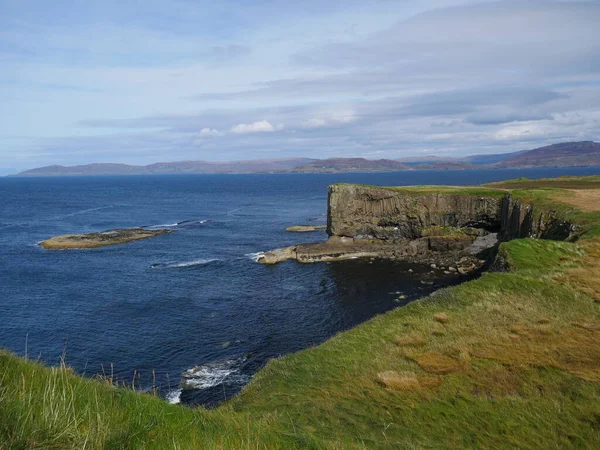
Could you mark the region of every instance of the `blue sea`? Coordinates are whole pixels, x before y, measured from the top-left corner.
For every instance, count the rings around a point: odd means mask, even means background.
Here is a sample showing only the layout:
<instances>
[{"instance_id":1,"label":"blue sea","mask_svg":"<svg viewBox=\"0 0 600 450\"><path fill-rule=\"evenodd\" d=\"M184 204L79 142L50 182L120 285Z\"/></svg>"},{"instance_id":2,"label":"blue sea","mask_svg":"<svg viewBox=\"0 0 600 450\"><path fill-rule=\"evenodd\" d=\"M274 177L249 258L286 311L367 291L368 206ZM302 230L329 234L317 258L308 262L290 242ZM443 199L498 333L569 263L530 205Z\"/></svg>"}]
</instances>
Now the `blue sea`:
<instances>
[{"instance_id":1,"label":"blue sea","mask_svg":"<svg viewBox=\"0 0 600 450\"><path fill-rule=\"evenodd\" d=\"M353 260L344 262L307 264L288 262L271 267L256 263L256 253L297 243L326 240L324 231L302 234L285 232L290 225L326 223L327 185L340 182L388 185L434 184L455 185L475 184L525 176L529 178L600 174L600 168L555 169L456 171L414 171L393 173L339 174L129 176L0 179L0 347L51 364L64 362L86 376L102 375L146 389L155 386L168 401L213 406L237 393L268 360L321 343L332 335L459 280L431 272L431 268L376 260ZM45 251L36 244L50 236L140 226L173 229L174 233L118 246L87 250Z\"/></svg>"}]
</instances>

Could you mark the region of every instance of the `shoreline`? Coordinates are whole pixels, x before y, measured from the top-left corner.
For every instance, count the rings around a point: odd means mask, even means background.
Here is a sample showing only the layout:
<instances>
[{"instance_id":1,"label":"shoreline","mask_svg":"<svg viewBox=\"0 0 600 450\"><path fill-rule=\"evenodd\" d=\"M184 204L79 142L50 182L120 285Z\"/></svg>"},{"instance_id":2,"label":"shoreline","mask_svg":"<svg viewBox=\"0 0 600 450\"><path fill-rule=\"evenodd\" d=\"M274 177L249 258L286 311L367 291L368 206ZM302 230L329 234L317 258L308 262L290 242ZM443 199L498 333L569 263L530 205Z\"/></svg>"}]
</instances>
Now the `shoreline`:
<instances>
[{"instance_id":1,"label":"shoreline","mask_svg":"<svg viewBox=\"0 0 600 450\"><path fill-rule=\"evenodd\" d=\"M515 193L513 222L528 233L500 243L494 269L471 281L444 289L375 317L316 346L269 361L237 396L213 410L176 406L146 395L75 376L66 367L48 368L0 351L0 368L4 374L0 411L7 420L9 433L0 436L0 442L10 446L50 442L57 447L78 448L89 441L99 448L108 443L122 447L169 448L173 446L241 448L249 445L268 448L363 448L367 442L369 448L512 447L535 448L548 444L567 448L600 446L595 419L600 412L600 282L596 276L600 268L600 183L594 182L598 193L586 194L586 211L568 202L576 197L561 189L536 189L535 181ZM57 422L46 423L43 415L24 414L28 408L50 413L46 398L58 399L51 405ZM536 239L536 234L563 239ZM561 188L569 189L569 181L563 179Z\"/></svg>"}]
</instances>

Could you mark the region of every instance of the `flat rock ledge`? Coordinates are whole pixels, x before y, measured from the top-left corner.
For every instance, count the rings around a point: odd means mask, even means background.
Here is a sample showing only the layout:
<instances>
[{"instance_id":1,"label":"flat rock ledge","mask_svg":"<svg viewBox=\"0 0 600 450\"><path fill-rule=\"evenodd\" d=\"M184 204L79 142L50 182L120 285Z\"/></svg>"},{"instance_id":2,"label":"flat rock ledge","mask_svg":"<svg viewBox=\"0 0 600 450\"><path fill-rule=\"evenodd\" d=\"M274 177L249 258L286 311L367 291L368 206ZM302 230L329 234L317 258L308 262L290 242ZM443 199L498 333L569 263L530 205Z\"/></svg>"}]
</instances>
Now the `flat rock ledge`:
<instances>
[{"instance_id":1,"label":"flat rock ledge","mask_svg":"<svg viewBox=\"0 0 600 450\"><path fill-rule=\"evenodd\" d=\"M164 229L152 230L141 228L131 228L127 229L116 229L98 232L83 234L73 234L57 236L41 242L38 244L45 249L52 250L77 249L96 248L122 244L133 241L150 238L173 232L173 230Z\"/></svg>"},{"instance_id":2,"label":"flat rock ledge","mask_svg":"<svg viewBox=\"0 0 600 450\"><path fill-rule=\"evenodd\" d=\"M326 242L302 244L273 250L265 253L259 258L257 262L269 265L278 263L288 260L293 260L303 263L325 262L364 258L379 258L417 263L430 264L436 267L447 267L451 271L466 274L478 269L485 263L475 255L469 253L464 242L457 242L457 237L448 237L425 238L414 240L388 242L375 240L364 240L345 237L332 236ZM441 240L445 241L442 246Z\"/></svg>"},{"instance_id":3,"label":"flat rock ledge","mask_svg":"<svg viewBox=\"0 0 600 450\"><path fill-rule=\"evenodd\" d=\"M293 226L286 228L286 231L291 232L313 232L326 229L328 227L325 225L296 225L298 226Z\"/></svg>"}]
</instances>

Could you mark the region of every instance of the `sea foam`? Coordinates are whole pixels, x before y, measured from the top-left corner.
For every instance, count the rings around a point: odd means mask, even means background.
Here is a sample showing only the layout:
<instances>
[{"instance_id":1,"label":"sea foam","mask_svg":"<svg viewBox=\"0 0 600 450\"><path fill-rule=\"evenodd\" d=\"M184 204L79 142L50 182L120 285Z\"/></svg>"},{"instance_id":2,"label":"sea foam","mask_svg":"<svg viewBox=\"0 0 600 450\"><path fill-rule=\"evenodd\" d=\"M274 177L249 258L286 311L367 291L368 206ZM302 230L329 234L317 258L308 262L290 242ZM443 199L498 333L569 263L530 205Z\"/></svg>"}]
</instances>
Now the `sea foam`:
<instances>
[{"instance_id":1,"label":"sea foam","mask_svg":"<svg viewBox=\"0 0 600 450\"><path fill-rule=\"evenodd\" d=\"M182 375L181 385L183 389L201 390L220 385L221 383L226 382L244 384L248 381L249 376L245 375L240 372L241 366L246 359L242 356L241 358L231 359L210 363L193 367L184 372Z\"/></svg>"},{"instance_id":2,"label":"sea foam","mask_svg":"<svg viewBox=\"0 0 600 450\"><path fill-rule=\"evenodd\" d=\"M204 265L214 262L219 261L219 259L213 259L200 259L188 261L176 262L160 263L152 264L151 267L157 269L183 268Z\"/></svg>"}]
</instances>

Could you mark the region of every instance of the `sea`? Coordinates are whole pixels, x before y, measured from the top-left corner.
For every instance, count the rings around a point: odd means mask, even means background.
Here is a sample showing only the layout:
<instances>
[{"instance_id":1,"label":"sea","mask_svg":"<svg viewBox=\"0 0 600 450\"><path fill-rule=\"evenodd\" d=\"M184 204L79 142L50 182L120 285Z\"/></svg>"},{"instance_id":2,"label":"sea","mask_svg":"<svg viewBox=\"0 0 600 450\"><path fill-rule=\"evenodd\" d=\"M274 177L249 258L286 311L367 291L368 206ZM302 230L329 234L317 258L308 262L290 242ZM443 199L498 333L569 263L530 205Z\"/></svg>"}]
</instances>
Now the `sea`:
<instances>
[{"instance_id":1,"label":"sea","mask_svg":"<svg viewBox=\"0 0 600 450\"><path fill-rule=\"evenodd\" d=\"M327 185L340 182L387 186L423 184L471 185L520 177L538 178L565 175L599 175L600 167L459 171L410 171L391 173L121 176L34 178L0 177L0 347L50 365L66 364L85 377L101 377L142 390L154 390L169 402L212 407L238 393L269 360L316 345L340 332L437 290L464 280L424 266L370 259L325 263L303 264L291 261L268 267L255 261L261 252L302 242L325 241L326 232L286 233L286 226L326 224ZM55 235L91 232L130 227L167 228L175 232L118 246L84 250L43 250L37 243Z\"/></svg>"}]
</instances>

